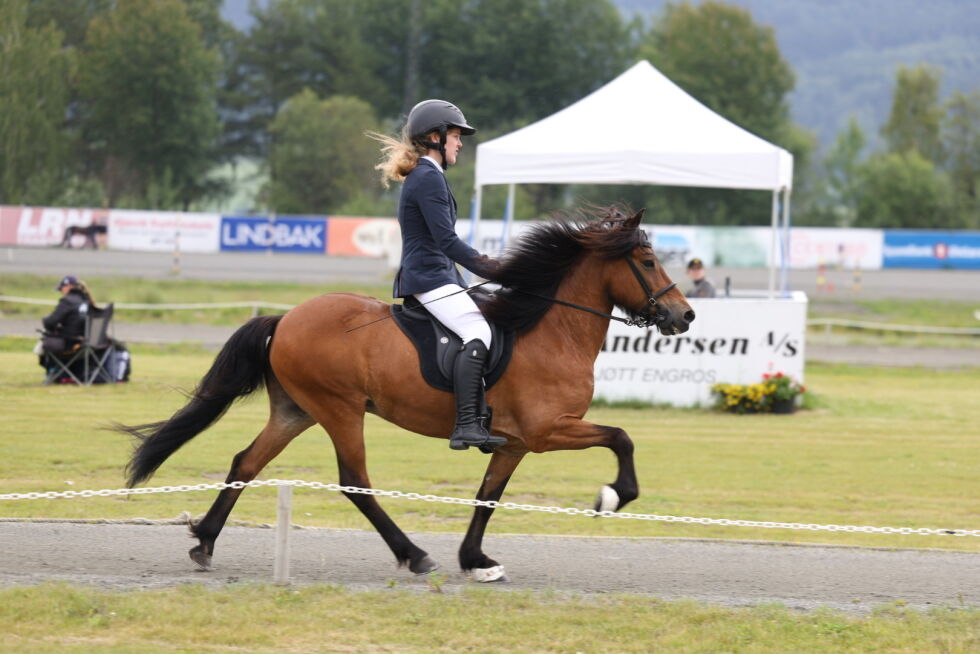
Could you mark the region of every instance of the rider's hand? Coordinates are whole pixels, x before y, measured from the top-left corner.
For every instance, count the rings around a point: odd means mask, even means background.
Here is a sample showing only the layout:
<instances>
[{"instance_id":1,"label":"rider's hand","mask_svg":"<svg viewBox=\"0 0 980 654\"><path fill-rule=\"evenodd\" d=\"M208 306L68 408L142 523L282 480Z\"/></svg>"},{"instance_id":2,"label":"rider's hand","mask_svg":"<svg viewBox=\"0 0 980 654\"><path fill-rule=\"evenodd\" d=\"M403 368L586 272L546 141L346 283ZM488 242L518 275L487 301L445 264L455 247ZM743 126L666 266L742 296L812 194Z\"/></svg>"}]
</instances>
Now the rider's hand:
<instances>
[{"instance_id":1,"label":"rider's hand","mask_svg":"<svg viewBox=\"0 0 980 654\"><path fill-rule=\"evenodd\" d=\"M486 255L481 255L473 261L471 269L474 273L487 280L495 280L501 267L500 261L496 259L491 258Z\"/></svg>"}]
</instances>

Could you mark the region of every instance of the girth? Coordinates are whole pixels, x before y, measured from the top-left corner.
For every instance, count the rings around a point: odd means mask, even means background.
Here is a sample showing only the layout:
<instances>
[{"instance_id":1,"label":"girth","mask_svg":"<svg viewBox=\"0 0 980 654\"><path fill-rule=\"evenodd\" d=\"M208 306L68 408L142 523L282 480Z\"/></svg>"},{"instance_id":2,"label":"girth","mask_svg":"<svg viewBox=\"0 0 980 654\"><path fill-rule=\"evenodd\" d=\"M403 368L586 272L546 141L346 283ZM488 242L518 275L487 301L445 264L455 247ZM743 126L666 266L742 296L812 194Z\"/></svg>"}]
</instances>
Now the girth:
<instances>
[{"instance_id":1,"label":"girth","mask_svg":"<svg viewBox=\"0 0 980 654\"><path fill-rule=\"evenodd\" d=\"M403 305L391 304L392 318L417 349L422 376L429 385L440 390L453 392L452 374L454 361L462 346L461 339L437 320L413 297L407 297ZM486 389L490 388L500 379L510 361L516 336L513 331L504 331L491 322L492 341L487 364L487 371L484 376ZM482 300L477 293L471 293L479 306Z\"/></svg>"}]
</instances>

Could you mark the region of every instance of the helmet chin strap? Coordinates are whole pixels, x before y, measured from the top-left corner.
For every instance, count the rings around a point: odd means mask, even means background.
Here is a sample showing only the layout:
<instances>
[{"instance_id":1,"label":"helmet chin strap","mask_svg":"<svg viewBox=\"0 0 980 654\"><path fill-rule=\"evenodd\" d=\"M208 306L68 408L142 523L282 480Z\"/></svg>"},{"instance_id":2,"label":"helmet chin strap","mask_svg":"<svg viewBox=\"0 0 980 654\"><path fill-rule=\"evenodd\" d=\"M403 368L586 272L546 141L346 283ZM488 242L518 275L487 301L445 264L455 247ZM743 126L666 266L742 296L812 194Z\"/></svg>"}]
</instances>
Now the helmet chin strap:
<instances>
[{"instance_id":1,"label":"helmet chin strap","mask_svg":"<svg viewBox=\"0 0 980 654\"><path fill-rule=\"evenodd\" d=\"M447 170L448 164L445 147L447 139L447 131L445 127L439 129L440 139L438 143L427 141L424 143L426 148L439 151L441 158L441 165L443 170Z\"/></svg>"}]
</instances>

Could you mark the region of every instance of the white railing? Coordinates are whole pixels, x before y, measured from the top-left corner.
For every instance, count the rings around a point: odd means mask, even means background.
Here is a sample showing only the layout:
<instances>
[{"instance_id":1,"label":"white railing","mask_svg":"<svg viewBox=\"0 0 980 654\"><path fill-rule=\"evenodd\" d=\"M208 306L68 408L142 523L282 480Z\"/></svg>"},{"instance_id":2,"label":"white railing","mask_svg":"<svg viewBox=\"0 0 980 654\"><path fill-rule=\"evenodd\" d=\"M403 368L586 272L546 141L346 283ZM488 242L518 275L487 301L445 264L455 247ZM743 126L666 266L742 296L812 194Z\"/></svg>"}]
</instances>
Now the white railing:
<instances>
[{"instance_id":1,"label":"white railing","mask_svg":"<svg viewBox=\"0 0 980 654\"><path fill-rule=\"evenodd\" d=\"M930 334L974 336L980 336L980 328L958 327L936 327L920 325L906 325L827 318L807 320L807 327L824 327L828 330L833 327L837 327L875 331ZM261 301L240 301L234 302L200 303L113 303L117 310L199 310L235 308L250 308L254 315L261 309L266 309L288 311L296 305ZM4 295L0 295L0 302L54 306L57 300Z\"/></svg>"}]
</instances>

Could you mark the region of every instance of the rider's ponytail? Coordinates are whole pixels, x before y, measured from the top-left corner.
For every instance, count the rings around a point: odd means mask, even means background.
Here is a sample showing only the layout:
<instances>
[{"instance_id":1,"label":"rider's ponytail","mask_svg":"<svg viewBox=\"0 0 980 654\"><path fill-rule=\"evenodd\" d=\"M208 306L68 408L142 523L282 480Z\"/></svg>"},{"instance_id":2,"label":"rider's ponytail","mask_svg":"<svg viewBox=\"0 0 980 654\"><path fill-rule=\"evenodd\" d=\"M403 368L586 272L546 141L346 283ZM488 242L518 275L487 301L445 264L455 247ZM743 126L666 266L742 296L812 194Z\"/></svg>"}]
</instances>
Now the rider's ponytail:
<instances>
[{"instance_id":1,"label":"rider's ponytail","mask_svg":"<svg viewBox=\"0 0 980 654\"><path fill-rule=\"evenodd\" d=\"M391 181L403 181L408 174L418 165L419 158L425 154L422 147L411 142L405 133L401 141L389 136L375 132L367 132L366 135L382 144L381 152L382 156L381 161L374 167L381 172L381 180L384 187L388 188Z\"/></svg>"}]
</instances>

